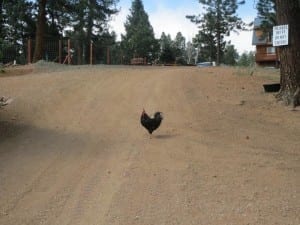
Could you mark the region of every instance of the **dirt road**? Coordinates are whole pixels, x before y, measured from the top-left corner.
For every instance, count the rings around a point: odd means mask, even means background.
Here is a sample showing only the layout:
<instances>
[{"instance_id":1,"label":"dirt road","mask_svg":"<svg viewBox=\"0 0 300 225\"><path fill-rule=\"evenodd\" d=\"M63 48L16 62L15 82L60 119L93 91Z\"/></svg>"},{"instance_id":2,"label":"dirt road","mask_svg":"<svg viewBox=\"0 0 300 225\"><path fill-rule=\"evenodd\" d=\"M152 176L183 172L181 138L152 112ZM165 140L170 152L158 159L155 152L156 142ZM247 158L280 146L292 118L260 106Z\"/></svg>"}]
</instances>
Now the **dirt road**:
<instances>
[{"instance_id":1,"label":"dirt road","mask_svg":"<svg viewBox=\"0 0 300 225\"><path fill-rule=\"evenodd\" d=\"M14 97L14 102L0 111L0 225L40 224L59 225L203 225L233 224L300 225L299 170L300 140L300 110L293 111L275 102L273 95L263 93L262 83L269 79L258 76L243 76L236 73L235 69L225 68L145 67L115 67L95 66L91 67L80 67L59 71L27 69L28 74L21 76L8 75L0 77L0 94ZM159 130L155 131L152 140L139 123L139 116L144 107L149 114L160 109L165 117Z\"/></svg>"}]
</instances>

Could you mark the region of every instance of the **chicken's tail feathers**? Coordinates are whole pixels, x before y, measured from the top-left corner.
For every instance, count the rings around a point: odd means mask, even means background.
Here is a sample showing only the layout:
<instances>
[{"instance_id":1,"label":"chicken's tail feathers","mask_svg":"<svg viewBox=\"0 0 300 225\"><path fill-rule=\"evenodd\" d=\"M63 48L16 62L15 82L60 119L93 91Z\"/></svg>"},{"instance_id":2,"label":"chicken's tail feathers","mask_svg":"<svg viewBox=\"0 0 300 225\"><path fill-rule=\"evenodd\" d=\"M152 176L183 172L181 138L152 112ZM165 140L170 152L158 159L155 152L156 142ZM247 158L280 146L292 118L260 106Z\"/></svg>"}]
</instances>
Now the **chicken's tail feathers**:
<instances>
[{"instance_id":1,"label":"chicken's tail feathers","mask_svg":"<svg viewBox=\"0 0 300 225\"><path fill-rule=\"evenodd\" d=\"M149 117L144 108L143 109L141 116L144 117Z\"/></svg>"}]
</instances>

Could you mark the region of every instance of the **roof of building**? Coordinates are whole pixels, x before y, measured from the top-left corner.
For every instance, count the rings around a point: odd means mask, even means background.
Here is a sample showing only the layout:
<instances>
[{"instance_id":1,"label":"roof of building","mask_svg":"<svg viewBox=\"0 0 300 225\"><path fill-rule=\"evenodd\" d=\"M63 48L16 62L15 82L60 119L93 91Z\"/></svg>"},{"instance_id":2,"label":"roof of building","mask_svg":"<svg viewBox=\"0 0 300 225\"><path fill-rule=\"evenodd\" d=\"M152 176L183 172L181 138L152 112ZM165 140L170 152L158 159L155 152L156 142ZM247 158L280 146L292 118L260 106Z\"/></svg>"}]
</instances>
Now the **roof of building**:
<instances>
[{"instance_id":1,"label":"roof of building","mask_svg":"<svg viewBox=\"0 0 300 225\"><path fill-rule=\"evenodd\" d=\"M260 29L264 18L258 17L256 19L255 17L254 24L252 41L252 45L262 45L269 44L268 39L268 35L264 35L262 29Z\"/></svg>"}]
</instances>

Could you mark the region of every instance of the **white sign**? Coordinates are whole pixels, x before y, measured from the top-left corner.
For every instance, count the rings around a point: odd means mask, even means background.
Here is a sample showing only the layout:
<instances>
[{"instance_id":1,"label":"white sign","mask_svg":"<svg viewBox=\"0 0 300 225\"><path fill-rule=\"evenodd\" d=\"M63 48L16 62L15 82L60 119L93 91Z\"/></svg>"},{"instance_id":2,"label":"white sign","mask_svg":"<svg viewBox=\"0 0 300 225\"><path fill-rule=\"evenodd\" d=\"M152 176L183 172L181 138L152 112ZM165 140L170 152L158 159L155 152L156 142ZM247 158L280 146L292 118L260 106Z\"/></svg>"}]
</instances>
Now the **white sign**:
<instances>
[{"instance_id":1,"label":"white sign","mask_svg":"<svg viewBox=\"0 0 300 225\"><path fill-rule=\"evenodd\" d=\"M284 25L276 26L273 27L273 46L281 46L288 45L288 24Z\"/></svg>"}]
</instances>

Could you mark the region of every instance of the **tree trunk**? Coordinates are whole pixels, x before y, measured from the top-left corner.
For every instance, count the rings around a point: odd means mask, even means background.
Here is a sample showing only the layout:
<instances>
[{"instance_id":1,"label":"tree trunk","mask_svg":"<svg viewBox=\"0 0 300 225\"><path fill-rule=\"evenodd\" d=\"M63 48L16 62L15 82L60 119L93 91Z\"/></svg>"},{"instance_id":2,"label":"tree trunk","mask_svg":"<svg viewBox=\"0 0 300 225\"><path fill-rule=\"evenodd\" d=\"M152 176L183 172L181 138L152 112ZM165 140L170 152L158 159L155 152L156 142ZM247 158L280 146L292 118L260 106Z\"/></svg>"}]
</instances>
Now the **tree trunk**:
<instances>
[{"instance_id":1,"label":"tree trunk","mask_svg":"<svg viewBox=\"0 0 300 225\"><path fill-rule=\"evenodd\" d=\"M77 65L81 65L82 63L82 45L81 41L78 41L77 46L78 46L77 49Z\"/></svg>"},{"instance_id":2,"label":"tree trunk","mask_svg":"<svg viewBox=\"0 0 300 225\"><path fill-rule=\"evenodd\" d=\"M86 49L85 58L85 63L89 62L90 50L90 48L88 44L87 43L91 41L92 41L93 30L94 26L94 17L95 19L94 10L95 5L96 7L96 2L92 0L90 0L88 6L88 16L87 20L86 35L86 46L85 51Z\"/></svg>"},{"instance_id":3,"label":"tree trunk","mask_svg":"<svg viewBox=\"0 0 300 225\"><path fill-rule=\"evenodd\" d=\"M289 24L289 45L279 47L280 65L280 78L281 88L279 94L277 95L277 99L283 101L287 105L291 105L295 107L300 105L300 41L300 5L300 1L292 0L290 1L276 0L276 13L278 26L279 25Z\"/></svg>"},{"instance_id":4,"label":"tree trunk","mask_svg":"<svg viewBox=\"0 0 300 225\"><path fill-rule=\"evenodd\" d=\"M39 9L37 21L37 27L36 34L35 47L33 59L33 62L37 62L37 61L42 59L43 58L44 42L44 37L46 25L46 4L47 0L39 0Z\"/></svg>"},{"instance_id":5,"label":"tree trunk","mask_svg":"<svg viewBox=\"0 0 300 225\"><path fill-rule=\"evenodd\" d=\"M222 1L217 1L217 19L216 23L217 21L216 27L217 35L216 33L217 37L217 46L216 61L216 65L219 66L220 64L221 41L221 12L220 8L221 8Z\"/></svg>"},{"instance_id":6,"label":"tree trunk","mask_svg":"<svg viewBox=\"0 0 300 225\"><path fill-rule=\"evenodd\" d=\"M3 7L3 1L0 0L0 38L1 40L4 36L3 31L3 13L2 15Z\"/></svg>"}]
</instances>

